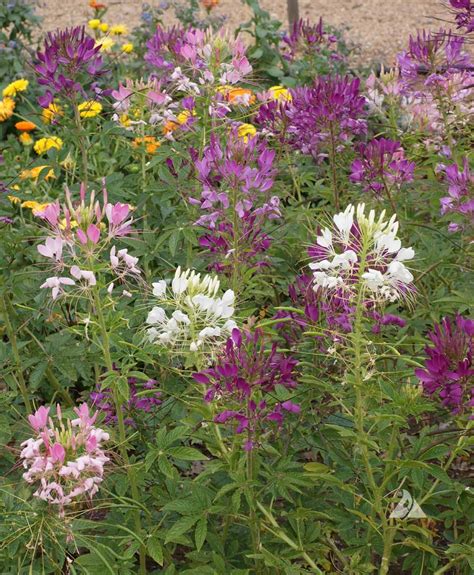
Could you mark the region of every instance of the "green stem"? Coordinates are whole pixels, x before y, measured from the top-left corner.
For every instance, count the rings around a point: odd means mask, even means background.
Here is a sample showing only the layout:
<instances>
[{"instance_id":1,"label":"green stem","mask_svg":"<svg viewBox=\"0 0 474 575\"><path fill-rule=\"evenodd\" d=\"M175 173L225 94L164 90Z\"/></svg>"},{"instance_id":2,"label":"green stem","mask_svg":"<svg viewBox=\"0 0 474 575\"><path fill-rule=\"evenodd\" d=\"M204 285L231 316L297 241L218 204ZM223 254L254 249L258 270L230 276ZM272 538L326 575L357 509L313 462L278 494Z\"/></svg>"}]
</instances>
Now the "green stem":
<instances>
[{"instance_id":1,"label":"green stem","mask_svg":"<svg viewBox=\"0 0 474 575\"><path fill-rule=\"evenodd\" d=\"M332 182L334 202L335 208L339 210L339 193L337 177L336 152L335 139L334 127L331 121L330 126L330 150L329 157Z\"/></svg>"},{"instance_id":2,"label":"green stem","mask_svg":"<svg viewBox=\"0 0 474 575\"><path fill-rule=\"evenodd\" d=\"M137 503L140 502L140 497L135 470L131 465L126 444L127 440L123 414L121 397L116 386L112 384L113 399L117 416L117 420L119 432L119 450L126 467L128 477L133 498ZM106 366L109 373L113 373L114 369L110 349L110 340L103 312L99 293L94 289L93 296L94 306L98 321L102 342L102 349ZM140 559L140 568L139 573L142 575L146 574L146 548L142 544L139 551ZM141 519L139 510L134 510L134 520L136 532L141 536L142 532Z\"/></svg>"},{"instance_id":3,"label":"green stem","mask_svg":"<svg viewBox=\"0 0 474 575\"><path fill-rule=\"evenodd\" d=\"M254 474L254 451L251 449L246 452L247 464L247 471L248 493L250 513L250 528L252 540L253 553L256 555L260 553L260 530L259 523L255 508L255 495L253 486ZM261 562L255 557L255 573L257 574L261 573Z\"/></svg>"},{"instance_id":4,"label":"green stem","mask_svg":"<svg viewBox=\"0 0 474 575\"><path fill-rule=\"evenodd\" d=\"M14 362L16 370L16 375L15 379L23 399L26 408L28 412L32 412L32 408L29 397L25 379L23 373L20 356L17 344L16 334L10 321L9 312L11 308L11 304L7 295L3 294L0 300L1 310L5 324L6 331L12 350Z\"/></svg>"},{"instance_id":5,"label":"green stem","mask_svg":"<svg viewBox=\"0 0 474 575\"><path fill-rule=\"evenodd\" d=\"M83 133L82 125L79 111L76 103L73 101L74 113L74 117L77 130L78 134L78 141L81 157L83 173L82 181L87 189L88 179L88 154L87 147Z\"/></svg>"}]
</instances>

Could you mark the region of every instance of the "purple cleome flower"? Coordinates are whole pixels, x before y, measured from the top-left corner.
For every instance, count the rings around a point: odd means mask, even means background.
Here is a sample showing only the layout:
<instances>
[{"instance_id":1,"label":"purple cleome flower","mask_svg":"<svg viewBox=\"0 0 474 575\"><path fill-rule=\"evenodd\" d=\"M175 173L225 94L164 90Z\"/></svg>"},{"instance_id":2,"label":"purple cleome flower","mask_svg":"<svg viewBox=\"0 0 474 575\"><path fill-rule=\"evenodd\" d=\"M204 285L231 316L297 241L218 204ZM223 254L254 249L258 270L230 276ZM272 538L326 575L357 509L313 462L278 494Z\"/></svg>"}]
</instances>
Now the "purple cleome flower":
<instances>
[{"instance_id":1,"label":"purple cleome flower","mask_svg":"<svg viewBox=\"0 0 474 575\"><path fill-rule=\"evenodd\" d=\"M34 64L34 69L38 77L38 83L47 87L47 91L39 100L41 107L47 107L52 103L54 95L62 95L73 99L77 93L87 97L86 86L94 87L93 82L105 73L102 58L99 52L101 47L95 45L95 40L85 33L85 27L67 28L63 31L57 31L47 35L43 51L39 50L36 55L38 62Z\"/></svg>"},{"instance_id":2,"label":"purple cleome flower","mask_svg":"<svg viewBox=\"0 0 474 575\"><path fill-rule=\"evenodd\" d=\"M474 32L474 5L471 0L450 0L450 4L452 9L456 11L455 19L458 29L463 29L464 27L466 33L470 33Z\"/></svg>"},{"instance_id":3,"label":"purple cleome flower","mask_svg":"<svg viewBox=\"0 0 474 575\"><path fill-rule=\"evenodd\" d=\"M273 344L270 351L266 348L264 334L259 328L252 333L248 332L241 333L238 329L234 329L221 355L213 367L194 374L194 380L207 386L207 390L204 397L207 402L222 402L226 407L215 416L215 423L226 423L233 420L237 425L236 434L247 432L247 439L244 444L244 450L250 450L258 444L259 437L265 430L265 422L270 421L282 425L285 412L299 413L300 407L291 401L276 403L270 398L277 384L291 389L297 386L295 370L298 363L294 358L277 353L277 343Z\"/></svg>"},{"instance_id":4,"label":"purple cleome flower","mask_svg":"<svg viewBox=\"0 0 474 575\"><path fill-rule=\"evenodd\" d=\"M324 30L322 17L317 24L312 24L307 20L300 19L294 22L292 26L289 34L285 34L282 39L284 57L288 60L292 61L304 54L310 55L319 53L324 50L328 50L333 51L334 57L342 58L336 51L336 46L337 38Z\"/></svg>"},{"instance_id":5,"label":"purple cleome flower","mask_svg":"<svg viewBox=\"0 0 474 575\"><path fill-rule=\"evenodd\" d=\"M378 196L383 194L384 190L393 186L399 186L404 183L413 181L415 163L409 161L405 158L403 149L399 142L383 138L372 140L366 144L361 143L355 147L359 156L352 164L352 172L349 179L353 182L362 184L365 192L372 192Z\"/></svg>"},{"instance_id":6,"label":"purple cleome flower","mask_svg":"<svg viewBox=\"0 0 474 575\"><path fill-rule=\"evenodd\" d=\"M200 245L209 249L214 258L213 270L224 271L241 264L251 268L264 266L266 261L255 259L268 250L271 240L262 228L266 221L281 217L278 197L269 195L276 172L273 166L275 152L271 150L257 137L250 138L246 141L238 135L236 130L232 130L224 147L215 136L211 136L211 142L205 149L201 160L196 160L197 177L203 188L200 199L190 198L190 203L199 206L204 213L194 224L207 231L200 239Z\"/></svg>"},{"instance_id":7,"label":"purple cleome flower","mask_svg":"<svg viewBox=\"0 0 474 575\"><path fill-rule=\"evenodd\" d=\"M474 367L473 362L474 340L474 320L465 318L458 314L455 319L445 318L440 324L436 324L429 337L434 346L424 348L428 358L425 362L425 369L416 369L415 374L420 379L427 394L439 398L443 406L451 409L454 414L464 413L474 407Z\"/></svg>"},{"instance_id":8,"label":"purple cleome flower","mask_svg":"<svg viewBox=\"0 0 474 575\"><path fill-rule=\"evenodd\" d=\"M474 174L471 174L467 158L463 160L464 170L460 170L457 164L453 164L445 167L443 166L446 179L448 183L448 196L441 198L441 214L458 214L464 221L461 223L451 222L448 229L453 232L469 228L474 229Z\"/></svg>"},{"instance_id":9,"label":"purple cleome flower","mask_svg":"<svg viewBox=\"0 0 474 575\"><path fill-rule=\"evenodd\" d=\"M136 378L129 378L128 381L130 395L128 401L121 407L124 414L124 424L135 427L136 423L134 417L140 411L148 414L155 406L161 405L161 392L157 390L157 380L151 379L143 384L143 389L139 389ZM109 424L117 422L116 408L113 399L112 391L107 388L100 391L100 386L97 391L91 392L90 397L93 406L105 415L104 423Z\"/></svg>"},{"instance_id":10,"label":"purple cleome flower","mask_svg":"<svg viewBox=\"0 0 474 575\"><path fill-rule=\"evenodd\" d=\"M340 151L352 136L367 133L367 121L360 116L365 115L365 99L359 92L360 80L355 78L335 76L318 78L312 87L301 87L292 91L292 100L286 108L286 114L288 118L288 135L293 147L316 158L327 156L327 145L334 143Z\"/></svg>"}]
</instances>

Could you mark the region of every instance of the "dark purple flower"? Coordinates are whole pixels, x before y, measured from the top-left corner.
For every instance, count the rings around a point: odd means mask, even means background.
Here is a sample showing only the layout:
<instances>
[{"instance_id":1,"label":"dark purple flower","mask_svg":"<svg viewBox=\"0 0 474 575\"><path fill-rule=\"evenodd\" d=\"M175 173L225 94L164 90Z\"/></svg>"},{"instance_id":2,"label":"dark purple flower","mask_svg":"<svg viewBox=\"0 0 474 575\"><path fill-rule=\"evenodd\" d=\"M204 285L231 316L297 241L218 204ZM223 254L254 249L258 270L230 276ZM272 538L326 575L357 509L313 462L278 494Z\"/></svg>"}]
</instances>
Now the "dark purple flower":
<instances>
[{"instance_id":1,"label":"dark purple flower","mask_svg":"<svg viewBox=\"0 0 474 575\"><path fill-rule=\"evenodd\" d=\"M36 61L34 69L38 77L38 83L48 88L46 92L39 100L41 107L46 107L52 102L55 95L62 95L66 97L73 97L77 94L87 97L87 88L99 77L104 74L102 57L99 53L101 47L96 45L95 40L85 33L84 27L65 28L65 30L47 34L43 51L39 50L36 55Z\"/></svg>"},{"instance_id":2,"label":"dark purple flower","mask_svg":"<svg viewBox=\"0 0 474 575\"><path fill-rule=\"evenodd\" d=\"M164 76L167 71L171 70L183 60L180 56L180 52L183 45L183 40L186 30L179 26L174 26L167 28L158 25L154 34L151 39L147 41L146 45L147 49L144 58L147 62L155 68L158 76Z\"/></svg>"},{"instance_id":3,"label":"dark purple flower","mask_svg":"<svg viewBox=\"0 0 474 575\"><path fill-rule=\"evenodd\" d=\"M460 230L474 228L474 174L471 174L467 158L463 160L464 170L460 170L457 164L450 165L443 168L448 185L448 196L441 198L441 214L459 214L462 223L452 222L449 226L449 230L454 232Z\"/></svg>"},{"instance_id":4,"label":"dark purple flower","mask_svg":"<svg viewBox=\"0 0 474 575\"><path fill-rule=\"evenodd\" d=\"M197 382L206 385L205 401L221 404L226 407L215 416L215 423L224 423L234 421L237 425L236 434L246 432L247 440L244 445L245 450L251 449L259 443L259 438L265 430L265 422L270 421L282 425L284 412L299 413L299 406L288 400L281 403L274 401L273 396L277 384L291 389L297 386L295 369L298 363L294 358L278 353L276 342L268 350L262 330L257 329L252 333L247 331L243 333L235 328L223 351L212 368L207 369L193 376Z\"/></svg>"},{"instance_id":5,"label":"dark purple flower","mask_svg":"<svg viewBox=\"0 0 474 575\"><path fill-rule=\"evenodd\" d=\"M135 378L128 378L129 392L129 399L122 407L125 424L134 427L136 424L135 419L138 411L148 413L156 406L162 403L160 398L161 393L157 388L157 384L156 380L151 379L144 383L141 389L137 386L137 382ZM104 422L109 424L118 422L112 392L109 388L100 390L100 385L95 392L91 392L90 397L93 405L100 411L104 413Z\"/></svg>"},{"instance_id":6,"label":"dark purple flower","mask_svg":"<svg viewBox=\"0 0 474 575\"><path fill-rule=\"evenodd\" d=\"M336 55L339 60L341 57L337 52L337 38L324 30L323 21L321 17L317 24L312 24L307 20L300 19L294 22L289 33L285 34L282 39L282 52L286 60L293 61L306 55L311 55L329 52Z\"/></svg>"},{"instance_id":7,"label":"dark purple flower","mask_svg":"<svg viewBox=\"0 0 474 575\"><path fill-rule=\"evenodd\" d=\"M425 352L428 357L425 362L425 369L416 369L415 374L421 380L425 393L440 399L443 406L451 409L453 413L458 414L468 410L474 406L474 369L473 362L474 340L474 320L465 318L458 314L455 319L445 318L440 324L436 324L433 331L428 334L433 346L425 347Z\"/></svg>"},{"instance_id":8,"label":"dark purple flower","mask_svg":"<svg viewBox=\"0 0 474 575\"><path fill-rule=\"evenodd\" d=\"M450 0L450 4L452 9L456 11L455 18L456 23L458 29L464 29L466 33L474 32L474 5L471 0Z\"/></svg>"},{"instance_id":9,"label":"dark purple flower","mask_svg":"<svg viewBox=\"0 0 474 575\"><path fill-rule=\"evenodd\" d=\"M383 194L386 189L395 186L399 186L404 183L413 181L413 175L415 166L414 162L410 162L405 158L403 149L398 142L383 138L372 140L366 144L362 143L357 145L356 148L359 157L352 163L352 172L349 179L353 182L362 184L365 192L372 192L378 195Z\"/></svg>"},{"instance_id":10,"label":"dark purple flower","mask_svg":"<svg viewBox=\"0 0 474 575\"><path fill-rule=\"evenodd\" d=\"M367 123L365 119L365 99L359 92L360 80L356 78L334 76L317 78L312 87L301 87L292 91L292 100L286 108L288 123L287 133L291 144L305 154L310 154L317 159L328 155L328 146L335 146L337 151L341 151L352 136L365 134L367 130Z\"/></svg>"}]
</instances>

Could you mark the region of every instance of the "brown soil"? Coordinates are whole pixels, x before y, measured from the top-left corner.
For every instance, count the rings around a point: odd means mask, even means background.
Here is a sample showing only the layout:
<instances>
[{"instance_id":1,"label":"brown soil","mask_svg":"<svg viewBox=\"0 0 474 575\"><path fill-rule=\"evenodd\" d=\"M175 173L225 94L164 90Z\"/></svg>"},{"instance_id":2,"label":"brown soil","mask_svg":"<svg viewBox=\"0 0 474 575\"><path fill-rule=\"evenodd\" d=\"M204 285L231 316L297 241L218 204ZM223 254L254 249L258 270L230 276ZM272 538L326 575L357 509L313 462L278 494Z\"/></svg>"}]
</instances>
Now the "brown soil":
<instances>
[{"instance_id":1,"label":"brown soil","mask_svg":"<svg viewBox=\"0 0 474 575\"><path fill-rule=\"evenodd\" d=\"M440 19L450 19L442 0L299 0L300 16L315 21L321 16L329 24L345 29L347 39L356 44L358 52L357 60L359 64L369 64L373 62L383 62L389 64L396 53L406 45L409 35L419 28L437 28L444 23ZM61 27L84 23L93 16L87 0L41 0L38 12L44 17L43 27L46 31ZM109 8L105 21L113 24L124 23L130 28L137 24L140 19L142 0L105 0ZM221 0L215 12L228 16L228 26L233 27L249 18L249 10L237 0ZM261 0L261 5L275 17L287 24L286 0ZM158 5L161 0L150 0L147 4Z\"/></svg>"}]
</instances>

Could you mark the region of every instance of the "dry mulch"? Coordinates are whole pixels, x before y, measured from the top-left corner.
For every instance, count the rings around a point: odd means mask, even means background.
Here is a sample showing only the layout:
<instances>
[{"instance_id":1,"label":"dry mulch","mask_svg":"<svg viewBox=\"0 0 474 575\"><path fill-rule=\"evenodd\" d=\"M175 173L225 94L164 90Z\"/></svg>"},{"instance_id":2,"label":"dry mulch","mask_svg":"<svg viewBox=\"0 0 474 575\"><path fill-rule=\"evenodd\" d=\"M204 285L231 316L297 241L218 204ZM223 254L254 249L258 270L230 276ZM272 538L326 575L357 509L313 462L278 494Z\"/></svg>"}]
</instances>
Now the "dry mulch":
<instances>
[{"instance_id":1,"label":"dry mulch","mask_svg":"<svg viewBox=\"0 0 474 575\"><path fill-rule=\"evenodd\" d=\"M438 28L442 23L439 19L449 19L449 15L441 0L299 0L300 16L315 21L321 16L328 23L346 30L346 37L358 47L357 63L368 65L373 62L391 63L396 53L406 45L409 35L421 28ZM85 23L92 13L87 0L41 0L38 12L44 18L43 27L46 31L61 27ZM131 28L139 22L142 0L105 0L109 7L107 21L114 24L123 23ZM237 0L222 0L215 12L228 15L228 26L233 27L249 18L249 10ZM275 17L287 24L286 0L261 0L261 5ZM150 0L148 4L159 5L162 0Z\"/></svg>"}]
</instances>

